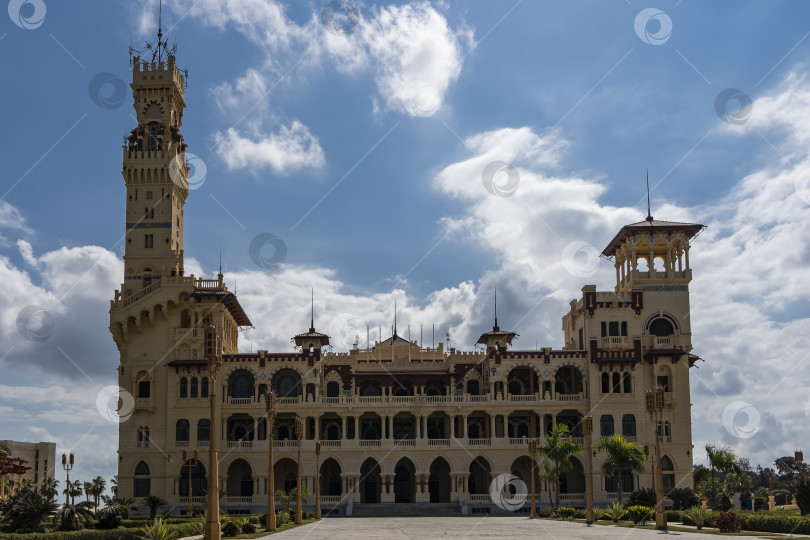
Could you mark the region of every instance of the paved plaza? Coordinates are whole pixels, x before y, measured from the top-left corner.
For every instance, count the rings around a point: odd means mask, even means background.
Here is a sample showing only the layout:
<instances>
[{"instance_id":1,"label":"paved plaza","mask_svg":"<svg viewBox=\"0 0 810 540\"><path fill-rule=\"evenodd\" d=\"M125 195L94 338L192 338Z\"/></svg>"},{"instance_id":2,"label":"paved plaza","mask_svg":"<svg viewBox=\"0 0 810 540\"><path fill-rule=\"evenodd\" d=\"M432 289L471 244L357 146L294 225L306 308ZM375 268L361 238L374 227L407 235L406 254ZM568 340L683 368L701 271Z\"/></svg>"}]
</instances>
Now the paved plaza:
<instances>
[{"instance_id":1,"label":"paved plaza","mask_svg":"<svg viewBox=\"0 0 810 540\"><path fill-rule=\"evenodd\" d=\"M584 524L540 519L534 520L525 517L470 516L466 517L437 517L361 518L331 518L273 535L272 540L290 538L330 540L368 538L405 539L452 538L480 538L521 539L543 537L557 540L580 539L634 539L673 537L683 540L699 539L707 540L708 536L704 534L675 532L665 533L653 530L598 525L589 527ZM753 536L739 536L735 538L758 538Z\"/></svg>"}]
</instances>

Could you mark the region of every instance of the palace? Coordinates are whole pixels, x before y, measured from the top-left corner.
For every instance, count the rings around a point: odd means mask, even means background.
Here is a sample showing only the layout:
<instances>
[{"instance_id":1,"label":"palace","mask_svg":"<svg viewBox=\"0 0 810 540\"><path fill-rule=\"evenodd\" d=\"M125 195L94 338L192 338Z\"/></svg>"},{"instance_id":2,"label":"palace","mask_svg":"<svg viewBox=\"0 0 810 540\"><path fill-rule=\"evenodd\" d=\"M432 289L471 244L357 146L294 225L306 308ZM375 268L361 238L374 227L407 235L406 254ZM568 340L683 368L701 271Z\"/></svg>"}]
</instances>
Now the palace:
<instances>
[{"instance_id":1,"label":"palace","mask_svg":"<svg viewBox=\"0 0 810 540\"><path fill-rule=\"evenodd\" d=\"M205 504L211 426L208 396L216 383L221 504L227 512L266 511L267 490L295 487L297 466L296 417L303 419L302 466L304 486L313 494L317 474L324 509L358 515L382 506L416 503L443 505L458 512L495 508L489 494L491 479L508 472L530 484L529 440L542 439L557 422L569 425L571 438L583 443L582 418L589 414L594 418L593 439L617 433L649 450L644 473L623 472L622 491L653 486L654 438L660 439L664 488L692 486L692 451L689 373L697 357L691 354L691 321L689 316L690 242L704 226L649 219L622 227L601 254L615 261L616 287L608 292L587 284L562 319L564 345L561 349L517 350L511 346L516 334L497 325L482 333L472 351L423 346L397 336L345 352L328 351L329 337L310 328L294 337L295 351L239 353L239 329L253 324L225 281L184 275L184 207L189 191L182 126L185 82L172 53L151 63L134 58L132 88L137 124L123 147L123 175L126 191L125 276L110 305L110 331L120 353L119 385L135 397L132 415L120 424L118 489L121 496L140 498L156 494L180 509L189 503ZM560 502L566 506L585 506L586 459L582 454L574 456L560 483ZM593 455L594 503L602 506L617 500L617 479L601 475L602 454ZM221 338L222 364L215 382L210 381L202 328L213 324ZM273 436L275 486L268 486L269 435L264 395L271 389L279 396ZM655 425L645 409L645 390L660 384L665 390L663 421ZM198 449L199 460L183 463L183 452ZM549 494L539 480L536 489L545 505ZM316 442L322 450L316 464Z\"/></svg>"}]
</instances>

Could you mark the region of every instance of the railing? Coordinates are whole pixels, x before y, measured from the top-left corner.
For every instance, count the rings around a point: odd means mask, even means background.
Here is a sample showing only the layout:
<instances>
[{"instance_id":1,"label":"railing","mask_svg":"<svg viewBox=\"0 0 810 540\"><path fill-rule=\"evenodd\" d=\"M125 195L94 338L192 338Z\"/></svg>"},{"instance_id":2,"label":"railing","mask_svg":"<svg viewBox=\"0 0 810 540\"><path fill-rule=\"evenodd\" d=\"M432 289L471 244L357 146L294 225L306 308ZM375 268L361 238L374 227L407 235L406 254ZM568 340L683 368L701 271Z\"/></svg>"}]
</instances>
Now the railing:
<instances>
[{"instance_id":1,"label":"railing","mask_svg":"<svg viewBox=\"0 0 810 540\"><path fill-rule=\"evenodd\" d=\"M123 304L124 307L127 307L139 301L143 298L147 296L160 288L161 284L160 280L156 280L146 287L142 289L138 292L124 299Z\"/></svg>"},{"instance_id":2,"label":"railing","mask_svg":"<svg viewBox=\"0 0 810 540\"><path fill-rule=\"evenodd\" d=\"M379 440L360 440L359 443L360 443L360 447L380 447L381 445L381 441Z\"/></svg>"},{"instance_id":3,"label":"railing","mask_svg":"<svg viewBox=\"0 0 810 540\"><path fill-rule=\"evenodd\" d=\"M232 504L251 504L252 502L252 498L251 496L245 497L236 497L228 496L227 499L227 503Z\"/></svg>"},{"instance_id":4,"label":"railing","mask_svg":"<svg viewBox=\"0 0 810 540\"><path fill-rule=\"evenodd\" d=\"M574 502L583 501L585 497L585 493L573 493L569 494L560 494L560 502Z\"/></svg>"},{"instance_id":5,"label":"railing","mask_svg":"<svg viewBox=\"0 0 810 540\"><path fill-rule=\"evenodd\" d=\"M320 442L322 447L341 447L341 440L321 440Z\"/></svg>"},{"instance_id":6,"label":"railing","mask_svg":"<svg viewBox=\"0 0 810 540\"><path fill-rule=\"evenodd\" d=\"M248 405L253 403L253 397L243 398L235 398L229 396L226 400L226 404L235 405Z\"/></svg>"},{"instance_id":7,"label":"railing","mask_svg":"<svg viewBox=\"0 0 810 540\"><path fill-rule=\"evenodd\" d=\"M486 395L470 395L469 398L469 402L473 403L486 402L490 401L490 396Z\"/></svg>"},{"instance_id":8,"label":"railing","mask_svg":"<svg viewBox=\"0 0 810 540\"><path fill-rule=\"evenodd\" d=\"M415 440L413 439L396 439L394 443L395 446L400 447L411 447L415 446Z\"/></svg>"},{"instance_id":9,"label":"railing","mask_svg":"<svg viewBox=\"0 0 810 540\"><path fill-rule=\"evenodd\" d=\"M424 396L424 401L428 403L439 403L448 402L451 400L450 396Z\"/></svg>"},{"instance_id":10,"label":"railing","mask_svg":"<svg viewBox=\"0 0 810 540\"><path fill-rule=\"evenodd\" d=\"M538 401L538 397L535 393L531 395L510 395L510 401L515 402L521 402L521 403Z\"/></svg>"},{"instance_id":11,"label":"railing","mask_svg":"<svg viewBox=\"0 0 810 540\"><path fill-rule=\"evenodd\" d=\"M300 402L300 398L298 397L280 397L282 398L277 398L277 404L282 405L288 405L299 404Z\"/></svg>"},{"instance_id":12,"label":"railing","mask_svg":"<svg viewBox=\"0 0 810 540\"><path fill-rule=\"evenodd\" d=\"M635 436L623 436L626 442L637 442L637 437Z\"/></svg>"},{"instance_id":13,"label":"railing","mask_svg":"<svg viewBox=\"0 0 810 540\"><path fill-rule=\"evenodd\" d=\"M416 401L416 396L392 396L391 398L391 402L396 403L411 403Z\"/></svg>"},{"instance_id":14,"label":"railing","mask_svg":"<svg viewBox=\"0 0 810 540\"><path fill-rule=\"evenodd\" d=\"M361 403L380 403L384 400L382 396L360 396L362 397L358 397L358 402Z\"/></svg>"},{"instance_id":15,"label":"railing","mask_svg":"<svg viewBox=\"0 0 810 540\"><path fill-rule=\"evenodd\" d=\"M625 336L606 336L601 338L601 346L604 348L629 348L629 338Z\"/></svg>"},{"instance_id":16,"label":"railing","mask_svg":"<svg viewBox=\"0 0 810 540\"><path fill-rule=\"evenodd\" d=\"M488 503L493 502L489 494L470 494L468 500L472 503Z\"/></svg>"},{"instance_id":17,"label":"railing","mask_svg":"<svg viewBox=\"0 0 810 540\"><path fill-rule=\"evenodd\" d=\"M584 437L570 436L572 437L568 437L568 439L577 444L582 445L584 444Z\"/></svg>"},{"instance_id":18,"label":"railing","mask_svg":"<svg viewBox=\"0 0 810 540\"><path fill-rule=\"evenodd\" d=\"M226 441L227 448L253 448L253 441Z\"/></svg>"},{"instance_id":19,"label":"railing","mask_svg":"<svg viewBox=\"0 0 810 540\"><path fill-rule=\"evenodd\" d=\"M610 499L618 499L618 493L616 492L608 492L607 494L607 498ZM625 493L622 494L622 499L623 501L629 498L629 494L625 492Z\"/></svg>"},{"instance_id":20,"label":"railing","mask_svg":"<svg viewBox=\"0 0 810 540\"><path fill-rule=\"evenodd\" d=\"M490 446L491 444L491 438L470 438L469 441L470 446L476 446L474 447L483 446Z\"/></svg>"},{"instance_id":21,"label":"railing","mask_svg":"<svg viewBox=\"0 0 810 540\"><path fill-rule=\"evenodd\" d=\"M320 498L322 504L336 504L341 502L342 496L323 496L323 494Z\"/></svg>"},{"instance_id":22,"label":"railing","mask_svg":"<svg viewBox=\"0 0 810 540\"><path fill-rule=\"evenodd\" d=\"M192 498L192 502L195 503L205 503L206 501L206 497L204 496L193 496ZM189 501L189 497L187 496L182 496L180 499L181 503L186 503L186 505Z\"/></svg>"},{"instance_id":23,"label":"railing","mask_svg":"<svg viewBox=\"0 0 810 540\"><path fill-rule=\"evenodd\" d=\"M151 408L151 398L136 398L135 401L135 407L136 409L145 408Z\"/></svg>"},{"instance_id":24,"label":"railing","mask_svg":"<svg viewBox=\"0 0 810 540\"><path fill-rule=\"evenodd\" d=\"M522 438L510 438L508 442L512 445L527 445L529 440L529 439L525 437L520 437Z\"/></svg>"},{"instance_id":25,"label":"railing","mask_svg":"<svg viewBox=\"0 0 810 540\"><path fill-rule=\"evenodd\" d=\"M668 348L672 346L674 341L672 337L668 336L669 337L659 337L655 336L654 339L654 346L657 348Z\"/></svg>"},{"instance_id":26,"label":"railing","mask_svg":"<svg viewBox=\"0 0 810 540\"><path fill-rule=\"evenodd\" d=\"M273 442L274 448L293 448L297 447L297 440L274 440Z\"/></svg>"},{"instance_id":27,"label":"railing","mask_svg":"<svg viewBox=\"0 0 810 540\"><path fill-rule=\"evenodd\" d=\"M428 446L435 447L446 447L450 445L450 439L428 439Z\"/></svg>"},{"instance_id":28,"label":"railing","mask_svg":"<svg viewBox=\"0 0 810 540\"><path fill-rule=\"evenodd\" d=\"M556 394L556 399L560 401L578 401L583 399L583 393L573 394Z\"/></svg>"},{"instance_id":29,"label":"railing","mask_svg":"<svg viewBox=\"0 0 810 540\"><path fill-rule=\"evenodd\" d=\"M340 403L340 397L321 397L321 402L325 404L335 404Z\"/></svg>"}]
</instances>

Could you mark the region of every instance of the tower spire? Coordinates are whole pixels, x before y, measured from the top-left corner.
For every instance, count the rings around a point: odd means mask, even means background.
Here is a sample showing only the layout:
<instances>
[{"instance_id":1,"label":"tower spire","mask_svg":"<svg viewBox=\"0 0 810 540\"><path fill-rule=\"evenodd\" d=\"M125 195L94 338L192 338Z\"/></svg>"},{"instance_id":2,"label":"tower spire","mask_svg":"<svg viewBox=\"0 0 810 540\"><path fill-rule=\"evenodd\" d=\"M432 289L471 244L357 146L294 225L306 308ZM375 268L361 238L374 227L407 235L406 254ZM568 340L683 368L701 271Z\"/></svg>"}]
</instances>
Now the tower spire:
<instances>
[{"instance_id":1,"label":"tower spire","mask_svg":"<svg viewBox=\"0 0 810 540\"><path fill-rule=\"evenodd\" d=\"M494 329L498 330L497 309L497 287L495 287L494 292Z\"/></svg>"},{"instance_id":2,"label":"tower spire","mask_svg":"<svg viewBox=\"0 0 810 540\"><path fill-rule=\"evenodd\" d=\"M314 332L314 286L311 290L311 323L310 332Z\"/></svg>"},{"instance_id":3,"label":"tower spire","mask_svg":"<svg viewBox=\"0 0 810 540\"><path fill-rule=\"evenodd\" d=\"M648 169L644 169L646 170L646 179L647 195L648 211L648 215L645 221L652 222L653 218L651 214L650 195L649 180L649 174Z\"/></svg>"},{"instance_id":4,"label":"tower spire","mask_svg":"<svg viewBox=\"0 0 810 540\"><path fill-rule=\"evenodd\" d=\"M394 319L393 336L397 336L397 325L396 327L397 321L396 322L397 314L396 297L395 295L394 310ZM393 344L393 339L392 342Z\"/></svg>"},{"instance_id":5,"label":"tower spire","mask_svg":"<svg viewBox=\"0 0 810 540\"><path fill-rule=\"evenodd\" d=\"M222 256L221 245L221 241L220 239L219 250L219 275L222 275Z\"/></svg>"}]
</instances>

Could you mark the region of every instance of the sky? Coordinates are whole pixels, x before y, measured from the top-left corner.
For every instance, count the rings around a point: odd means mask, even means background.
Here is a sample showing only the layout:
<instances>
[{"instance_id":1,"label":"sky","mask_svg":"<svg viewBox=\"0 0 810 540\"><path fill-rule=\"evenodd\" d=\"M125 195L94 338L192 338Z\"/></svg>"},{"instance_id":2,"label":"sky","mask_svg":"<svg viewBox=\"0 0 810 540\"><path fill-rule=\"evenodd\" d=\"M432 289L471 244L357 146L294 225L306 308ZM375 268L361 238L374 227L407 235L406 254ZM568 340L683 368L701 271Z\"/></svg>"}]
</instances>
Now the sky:
<instances>
[{"instance_id":1,"label":"sky","mask_svg":"<svg viewBox=\"0 0 810 540\"><path fill-rule=\"evenodd\" d=\"M478 335L492 325L494 287L498 288L499 324L518 333L518 348L562 347L561 317L586 283L613 290L613 264L597 256L620 227L646 217L645 170L649 170L652 213L656 218L707 224L691 250L692 351L703 358L691 372L695 460L705 461L705 443L726 445L764 467L808 444L810 319L808 277L810 212L810 5L802 1L597 1L283 2L276 0L165 0L161 24L182 68L189 70L182 130L193 166L185 216L186 272L211 278L217 273L221 254L223 274L255 325L240 335L240 350L290 350L290 337L308 328L310 291L314 289L315 324L340 352L391 327L396 298L400 334L425 335L470 351ZM0 65L5 129L0 131L3 165L0 189L0 439L53 441L76 454L76 478L115 475L118 425L105 400L116 383L117 351L108 331L108 303L123 277L124 187L120 174L122 137L135 127L130 91L130 47L140 51L157 33L157 2L10 0L7 17L0 14Z\"/></svg>"}]
</instances>

